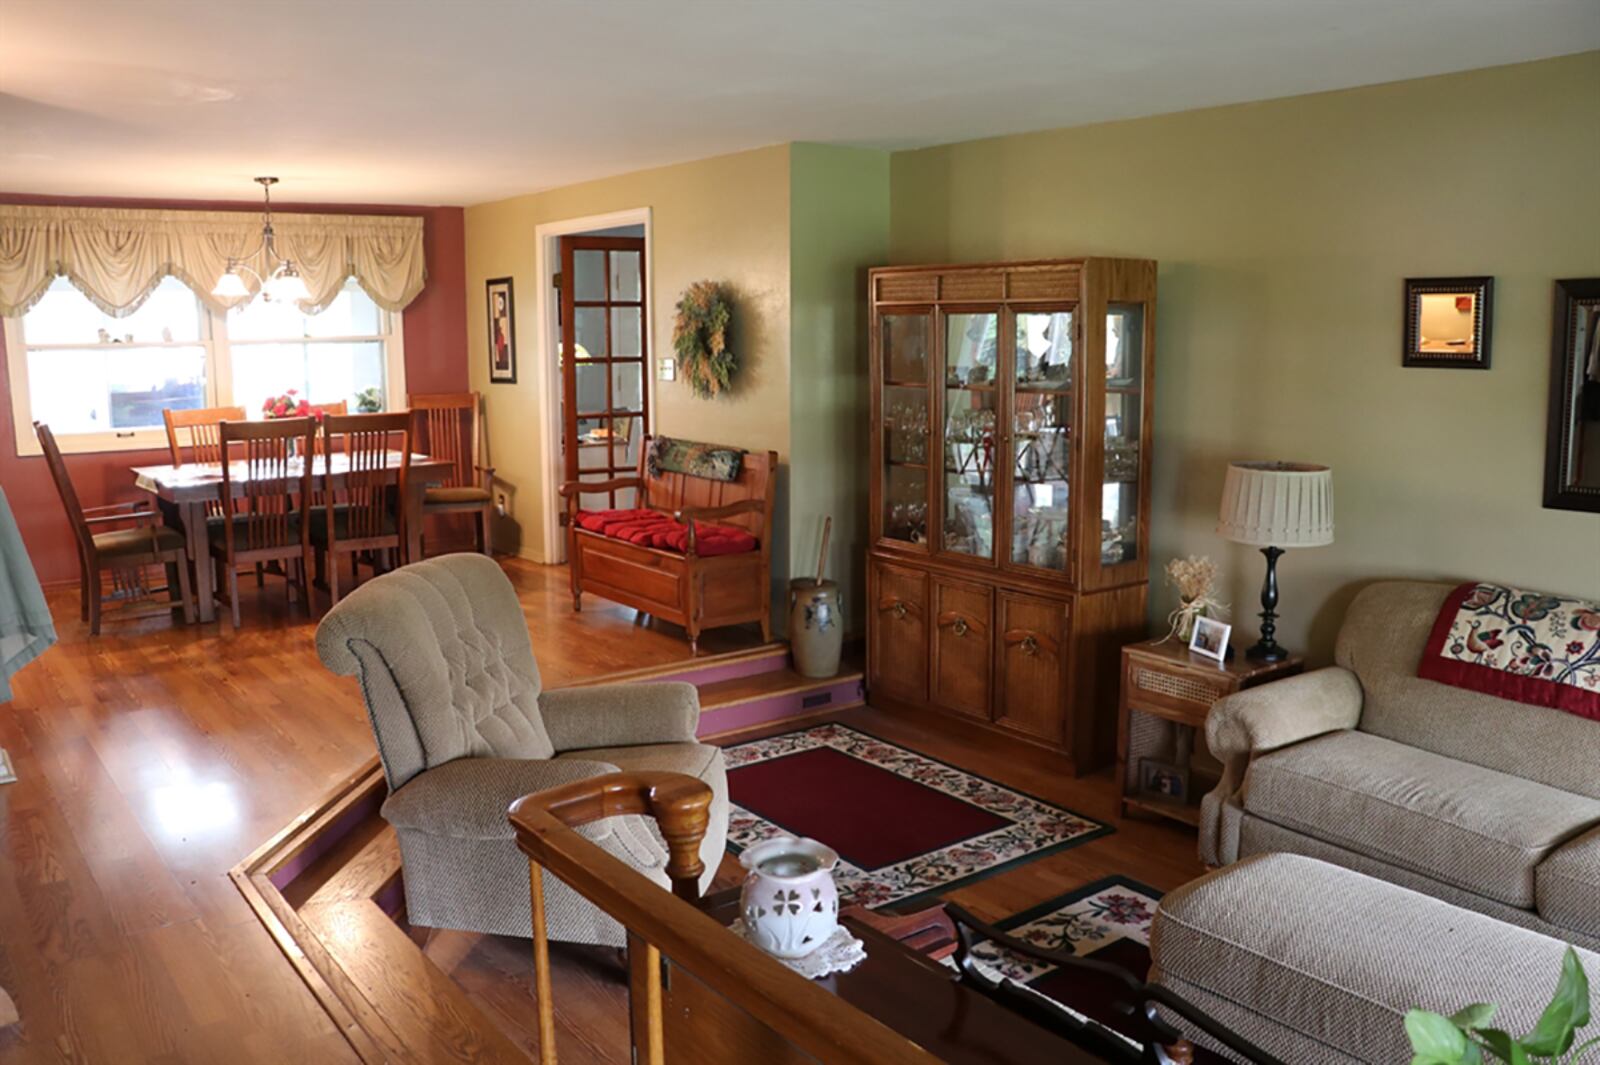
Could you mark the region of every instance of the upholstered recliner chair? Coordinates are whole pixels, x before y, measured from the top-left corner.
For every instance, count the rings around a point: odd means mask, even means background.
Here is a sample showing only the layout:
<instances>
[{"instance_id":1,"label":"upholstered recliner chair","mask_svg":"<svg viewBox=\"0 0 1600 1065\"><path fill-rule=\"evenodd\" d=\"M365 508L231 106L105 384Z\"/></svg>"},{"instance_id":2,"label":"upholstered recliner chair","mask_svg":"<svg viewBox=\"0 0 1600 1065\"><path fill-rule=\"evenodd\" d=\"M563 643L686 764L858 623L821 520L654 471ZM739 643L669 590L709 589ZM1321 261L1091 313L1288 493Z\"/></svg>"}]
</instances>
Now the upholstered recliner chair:
<instances>
[{"instance_id":1,"label":"upholstered recliner chair","mask_svg":"<svg viewBox=\"0 0 1600 1065\"><path fill-rule=\"evenodd\" d=\"M531 935L528 861L516 847L506 808L523 794L620 770L673 770L697 776L714 789L711 821L702 846L706 890L722 857L728 818L726 773L721 749L695 742L699 695L688 683L638 683L543 691L526 624L510 581L492 560L482 555L458 554L420 562L367 582L335 606L320 623L316 638L319 657L332 672L358 676L391 792L381 811L398 832L409 921L414 925L523 936ZM625 940L620 926L549 874L544 874L549 935L552 940L619 946ZM666 849L652 822L634 815L599 821L581 830L603 848L667 886Z\"/></svg>"}]
</instances>

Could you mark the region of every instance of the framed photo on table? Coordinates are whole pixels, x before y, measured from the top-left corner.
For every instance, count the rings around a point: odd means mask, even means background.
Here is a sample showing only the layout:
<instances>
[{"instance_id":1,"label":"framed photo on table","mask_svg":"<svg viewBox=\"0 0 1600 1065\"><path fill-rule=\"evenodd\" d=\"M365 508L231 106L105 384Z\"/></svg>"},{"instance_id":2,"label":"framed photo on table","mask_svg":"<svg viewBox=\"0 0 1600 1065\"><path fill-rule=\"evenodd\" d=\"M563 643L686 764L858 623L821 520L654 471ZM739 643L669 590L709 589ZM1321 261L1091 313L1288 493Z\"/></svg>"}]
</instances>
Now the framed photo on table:
<instances>
[{"instance_id":1,"label":"framed photo on table","mask_svg":"<svg viewBox=\"0 0 1600 1065\"><path fill-rule=\"evenodd\" d=\"M1206 617L1197 617L1195 621L1194 629L1190 639L1189 648L1192 652L1224 662L1226 659L1231 631L1231 625Z\"/></svg>"},{"instance_id":2,"label":"framed photo on table","mask_svg":"<svg viewBox=\"0 0 1600 1065\"><path fill-rule=\"evenodd\" d=\"M505 277L486 281L488 324L489 377L490 383L516 383L517 374L513 287L512 277Z\"/></svg>"}]
</instances>

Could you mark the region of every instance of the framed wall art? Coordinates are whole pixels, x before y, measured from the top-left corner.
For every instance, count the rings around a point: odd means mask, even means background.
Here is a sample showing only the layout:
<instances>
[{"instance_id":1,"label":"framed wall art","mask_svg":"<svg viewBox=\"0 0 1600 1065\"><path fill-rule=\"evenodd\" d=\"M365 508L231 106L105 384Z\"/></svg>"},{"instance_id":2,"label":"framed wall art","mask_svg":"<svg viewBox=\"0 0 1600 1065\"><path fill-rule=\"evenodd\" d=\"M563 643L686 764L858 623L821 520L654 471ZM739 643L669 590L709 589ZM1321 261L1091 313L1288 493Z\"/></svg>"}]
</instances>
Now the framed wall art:
<instances>
[{"instance_id":1,"label":"framed wall art","mask_svg":"<svg viewBox=\"0 0 1600 1065\"><path fill-rule=\"evenodd\" d=\"M1406 278L1404 292L1404 336L1403 367L1417 367L1489 369L1493 277L1458 277L1454 278Z\"/></svg>"},{"instance_id":2,"label":"framed wall art","mask_svg":"<svg viewBox=\"0 0 1600 1065\"><path fill-rule=\"evenodd\" d=\"M486 296L488 321L489 379L491 383L515 383L517 379L517 359L514 320L513 280L509 277L491 279L486 282Z\"/></svg>"},{"instance_id":3,"label":"framed wall art","mask_svg":"<svg viewBox=\"0 0 1600 1065\"><path fill-rule=\"evenodd\" d=\"M1546 508L1600 512L1600 278L1558 280L1555 284L1545 478L1543 503Z\"/></svg>"}]
</instances>

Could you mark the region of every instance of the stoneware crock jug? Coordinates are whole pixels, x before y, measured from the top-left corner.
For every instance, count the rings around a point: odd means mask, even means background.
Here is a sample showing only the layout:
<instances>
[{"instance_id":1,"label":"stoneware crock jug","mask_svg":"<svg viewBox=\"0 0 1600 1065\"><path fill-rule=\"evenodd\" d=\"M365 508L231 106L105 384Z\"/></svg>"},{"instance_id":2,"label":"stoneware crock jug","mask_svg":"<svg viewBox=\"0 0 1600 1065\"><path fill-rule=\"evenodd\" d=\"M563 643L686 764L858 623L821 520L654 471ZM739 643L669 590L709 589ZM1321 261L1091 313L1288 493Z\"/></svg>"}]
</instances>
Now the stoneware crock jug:
<instances>
[{"instance_id":1,"label":"stoneware crock jug","mask_svg":"<svg viewBox=\"0 0 1600 1065\"><path fill-rule=\"evenodd\" d=\"M742 852L740 862L749 872L741 893L741 912L751 940L760 948L780 958L800 958L819 948L837 928L838 896L832 873L839 859L836 851L814 840L779 837L753 845Z\"/></svg>"},{"instance_id":2,"label":"stoneware crock jug","mask_svg":"<svg viewBox=\"0 0 1600 1065\"><path fill-rule=\"evenodd\" d=\"M789 634L796 671L804 677L832 677L838 675L843 633L837 583L831 580L816 581L810 578L799 578L790 581L790 608Z\"/></svg>"}]
</instances>

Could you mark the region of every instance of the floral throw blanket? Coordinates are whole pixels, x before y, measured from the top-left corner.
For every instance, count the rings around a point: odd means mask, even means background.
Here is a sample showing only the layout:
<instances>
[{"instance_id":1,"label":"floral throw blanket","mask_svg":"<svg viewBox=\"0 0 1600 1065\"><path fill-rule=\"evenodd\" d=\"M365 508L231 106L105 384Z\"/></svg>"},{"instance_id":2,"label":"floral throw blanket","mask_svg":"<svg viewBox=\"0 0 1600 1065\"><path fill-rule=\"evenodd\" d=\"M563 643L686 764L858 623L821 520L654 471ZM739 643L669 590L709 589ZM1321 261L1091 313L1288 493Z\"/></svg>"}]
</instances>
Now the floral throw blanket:
<instances>
[{"instance_id":1,"label":"floral throw blanket","mask_svg":"<svg viewBox=\"0 0 1600 1065\"><path fill-rule=\"evenodd\" d=\"M647 472L652 477L659 477L665 470L707 479L729 482L737 480L742 469L743 451L666 437L656 437L651 440L646 458Z\"/></svg>"},{"instance_id":2,"label":"floral throw blanket","mask_svg":"<svg viewBox=\"0 0 1600 1065\"><path fill-rule=\"evenodd\" d=\"M1453 590L1442 606L1423 653L1419 677L1527 703L1555 708L1600 722L1600 603L1483 583L1467 583Z\"/></svg>"}]
</instances>

